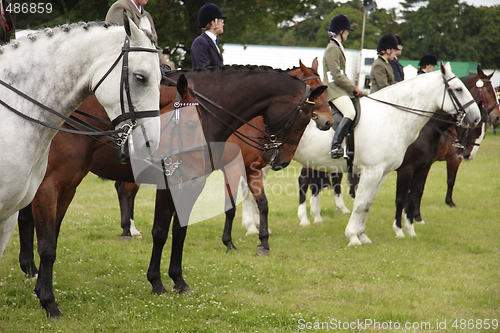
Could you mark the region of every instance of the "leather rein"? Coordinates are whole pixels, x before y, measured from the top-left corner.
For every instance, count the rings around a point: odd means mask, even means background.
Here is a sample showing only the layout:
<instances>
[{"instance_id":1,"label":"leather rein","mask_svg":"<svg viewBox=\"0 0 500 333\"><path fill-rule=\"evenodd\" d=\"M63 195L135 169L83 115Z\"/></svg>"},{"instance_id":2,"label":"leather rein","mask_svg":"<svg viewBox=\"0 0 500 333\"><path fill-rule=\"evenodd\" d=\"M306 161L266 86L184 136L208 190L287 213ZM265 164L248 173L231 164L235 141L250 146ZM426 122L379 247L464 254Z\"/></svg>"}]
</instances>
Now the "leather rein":
<instances>
[{"instance_id":1,"label":"leather rein","mask_svg":"<svg viewBox=\"0 0 500 333\"><path fill-rule=\"evenodd\" d=\"M159 110L143 111L135 111L131 100L128 70L128 56L129 52L152 52L156 53L157 49L134 47L130 47L130 39L127 35L120 54L113 64L92 90L94 93L104 80L108 77L111 72L117 65L119 61L123 58L121 75L120 90L120 101L122 114L113 120L111 124L115 126L121 122L130 119L132 122L124 124L121 128L114 130L103 131L74 117L68 117L34 99L2 80L0 80L0 84L40 108L64 120L67 125L75 129L70 129L54 125L27 115L9 105L0 99L0 104L15 114L31 122L56 130L76 134L91 136L110 136L115 143L120 147L124 145L130 133L136 125L136 119L142 118L159 116ZM124 89L127 98L127 102L129 112L126 112L123 94ZM85 115L94 119L100 119L89 115ZM117 134L118 138L113 137ZM84 130L76 129L83 128Z\"/></svg>"}]
</instances>

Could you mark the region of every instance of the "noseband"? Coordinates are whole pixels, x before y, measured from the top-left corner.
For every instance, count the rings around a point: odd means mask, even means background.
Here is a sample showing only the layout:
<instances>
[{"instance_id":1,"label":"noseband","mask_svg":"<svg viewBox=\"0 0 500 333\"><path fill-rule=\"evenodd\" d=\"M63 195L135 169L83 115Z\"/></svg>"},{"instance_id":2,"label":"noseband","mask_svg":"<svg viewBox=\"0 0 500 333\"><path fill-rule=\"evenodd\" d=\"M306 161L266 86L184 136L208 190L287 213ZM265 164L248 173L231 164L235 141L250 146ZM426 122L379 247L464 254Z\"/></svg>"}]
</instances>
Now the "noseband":
<instances>
[{"instance_id":1,"label":"noseband","mask_svg":"<svg viewBox=\"0 0 500 333\"><path fill-rule=\"evenodd\" d=\"M130 38L126 36L121 52L118 57L102 78L98 82L92 91L95 93L104 80L105 80L123 57L120 84L120 99L121 115L117 116L111 123L115 127L122 122L130 119L130 123L126 124L122 127L123 133L120 137L120 142L122 146L127 139L132 130L136 125L136 120L141 118L156 117L160 115L160 110L135 111L131 98L130 89L129 73L128 56L130 52L144 52L157 53L158 51L152 48L132 47L130 45ZM123 93L125 90L126 99L127 99L128 112L126 111Z\"/></svg>"}]
</instances>

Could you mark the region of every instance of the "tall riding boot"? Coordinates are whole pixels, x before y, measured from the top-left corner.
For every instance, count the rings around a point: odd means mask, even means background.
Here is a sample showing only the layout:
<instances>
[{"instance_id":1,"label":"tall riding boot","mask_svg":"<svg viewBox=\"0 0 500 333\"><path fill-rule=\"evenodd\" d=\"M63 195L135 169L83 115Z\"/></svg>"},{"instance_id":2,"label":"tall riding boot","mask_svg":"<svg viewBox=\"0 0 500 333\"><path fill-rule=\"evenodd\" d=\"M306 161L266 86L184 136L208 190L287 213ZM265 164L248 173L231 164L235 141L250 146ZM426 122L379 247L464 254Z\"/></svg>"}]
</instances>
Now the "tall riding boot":
<instances>
[{"instance_id":1,"label":"tall riding boot","mask_svg":"<svg viewBox=\"0 0 500 333\"><path fill-rule=\"evenodd\" d=\"M331 150L331 157L334 159L340 158L344 155L344 151L342 147L341 148L341 144L344 138L348 132L352 122L352 120L348 118L344 117L343 117L335 132L332 143Z\"/></svg>"}]
</instances>

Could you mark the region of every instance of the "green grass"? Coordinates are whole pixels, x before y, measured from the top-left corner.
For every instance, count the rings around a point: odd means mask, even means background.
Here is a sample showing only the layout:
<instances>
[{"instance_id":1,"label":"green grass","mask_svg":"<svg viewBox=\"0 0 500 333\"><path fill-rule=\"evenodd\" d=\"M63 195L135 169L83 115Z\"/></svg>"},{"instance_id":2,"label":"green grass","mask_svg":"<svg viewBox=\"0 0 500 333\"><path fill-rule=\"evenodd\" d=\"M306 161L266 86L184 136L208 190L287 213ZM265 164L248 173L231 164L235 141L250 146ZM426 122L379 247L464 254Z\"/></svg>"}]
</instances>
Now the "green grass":
<instances>
[{"instance_id":1,"label":"green grass","mask_svg":"<svg viewBox=\"0 0 500 333\"><path fill-rule=\"evenodd\" d=\"M323 192L321 199L324 223L300 229L296 215L298 197L296 188L299 166L295 163L281 173L272 173L268 184L271 253L269 257L256 256L257 236L244 236L240 209L232 232L238 252L227 253L220 239L224 220L222 215L189 227L184 259L184 275L193 292L186 295L170 293L161 296L153 295L146 275L152 244L150 231L153 217L154 190L141 188L136 203L136 225L143 233L143 240L120 241L119 209L113 184L89 175L80 187L62 226L54 271L54 293L64 315L57 323L47 318L34 293L35 281L25 278L18 265L19 240L17 230L11 239L0 265L0 332L266 332L327 331L324 322L378 321L379 325L339 330L330 325L330 332L494 332L477 328L465 329L465 321L456 329L452 327L454 319L500 320L500 241L500 181L497 167L500 161L500 135L494 136L488 133L475 160L461 164L453 197L459 208L452 209L445 205L446 171L444 162L435 164L430 173L422 203L422 212L426 225L416 225L417 238L396 239L392 230L396 178L393 172L384 183L368 216L366 231L374 244L348 248L344 232L349 217L334 210L332 192ZM167 274L170 251L170 240L165 248L162 269L163 280L168 290L173 285ZM422 329L394 330L388 329L390 322L417 324ZM290 194L272 195L271 184L286 186ZM299 329L309 322L325 329ZM445 321L448 329L437 330L436 325ZM344 195L347 206L352 208L352 200Z\"/></svg>"}]
</instances>

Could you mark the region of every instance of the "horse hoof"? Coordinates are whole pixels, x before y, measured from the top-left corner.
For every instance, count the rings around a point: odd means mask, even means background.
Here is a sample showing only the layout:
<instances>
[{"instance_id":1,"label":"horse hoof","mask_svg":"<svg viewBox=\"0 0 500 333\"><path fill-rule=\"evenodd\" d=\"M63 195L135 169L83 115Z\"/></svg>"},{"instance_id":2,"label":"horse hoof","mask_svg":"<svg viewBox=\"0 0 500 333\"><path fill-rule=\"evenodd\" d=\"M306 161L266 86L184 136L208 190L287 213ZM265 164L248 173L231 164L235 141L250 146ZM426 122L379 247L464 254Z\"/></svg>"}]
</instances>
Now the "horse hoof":
<instances>
[{"instance_id":1,"label":"horse hoof","mask_svg":"<svg viewBox=\"0 0 500 333\"><path fill-rule=\"evenodd\" d=\"M191 292L190 287L186 284L182 284L178 286L177 285L173 287L172 291L181 294L187 294Z\"/></svg>"},{"instance_id":2,"label":"horse hoof","mask_svg":"<svg viewBox=\"0 0 500 333\"><path fill-rule=\"evenodd\" d=\"M259 230L255 227L253 226L248 228L246 233L245 235L247 236L257 234L259 234Z\"/></svg>"},{"instance_id":3,"label":"horse hoof","mask_svg":"<svg viewBox=\"0 0 500 333\"><path fill-rule=\"evenodd\" d=\"M420 220L418 221L414 221L414 224L425 224L425 221L424 220Z\"/></svg>"},{"instance_id":4,"label":"horse hoof","mask_svg":"<svg viewBox=\"0 0 500 333\"><path fill-rule=\"evenodd\" d=\"M307 221L301 221L299 225L299 226L303 227L307 227L311 225L309 224L311 224L309 220L305 220Z\"/></svg>"},{"instance_id":5,"label":"horse hoof","mask_svg":"<svg viewBox=\"0 0 500 333\"><path fill-rule=\"evenodd\" d=\"M60 310L58 304L51 306L46 307L47 317L51 319L52 321L57 322L61 316L63 316L62 312Z\"/></svg>"},{"instance_id":6,"label":"horse hoof","mask_svg":"<svg viewBox=\"0 0 500 333\"><path fill-rule=\"evenodd\" d=\"M359 234L358 237L361 243L364 244L371 244L372 242L365 233L361 233L363 234Z\"/></svg>"},{"instance_id":7,"label":"horse hoof","mask_svg":"<svg viewBox=\"0 0 500 333\"><path fill-rule=\"evenodd\" d=\"M358 237L356 236L352 236L351 238L350 236L350 241L348 245L349 246L355 246L362 245L362 244Z\"/></svg>"},{"instance_id":8,"label":"horse hoof","mask_svg":"<svg viewBox=\"0 0 500 333\"><path fill-rule=\"evenodd\" d=\"M126 236L120 235L119 238L119 240L123 241L127 241L130 242L132 237L128 236Z\"/></svg>"},{"instance_id":9,"label":"horse hoof","mask_svg":"<svg viewBox=\"0 0 500 333\"><path fill-rule=\"evenodd\" d=\"M257 249L257 255L262 256L269 256L269 249L265 249L264 247L260 246L258 246Z\"/></svg>"}]
</instances>

